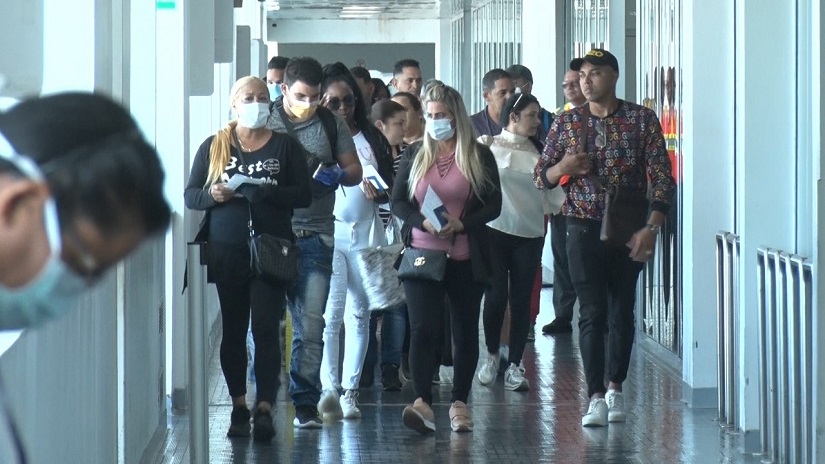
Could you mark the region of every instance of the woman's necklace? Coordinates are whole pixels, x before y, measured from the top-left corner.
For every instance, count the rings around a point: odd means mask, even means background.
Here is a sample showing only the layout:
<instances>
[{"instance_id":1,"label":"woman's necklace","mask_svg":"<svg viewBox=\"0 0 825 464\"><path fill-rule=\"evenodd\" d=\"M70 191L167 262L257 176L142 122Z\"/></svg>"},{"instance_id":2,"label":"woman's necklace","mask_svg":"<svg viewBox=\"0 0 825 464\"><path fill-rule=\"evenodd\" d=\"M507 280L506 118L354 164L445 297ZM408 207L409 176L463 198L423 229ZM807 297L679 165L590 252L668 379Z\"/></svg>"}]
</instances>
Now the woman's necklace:
<instances>
[{"instance_id":1,"label":"woman's necklace","mask_svg":"<svg viewBox=\"0 0 825 464\"><path fill-rule=\"evenodd\" d=\"M241 149L246 152L251 152L252 150L245 147L241 141L239 136L237 139Z\"/></svg>"},{"instance_id":2,"label":"woman's necklace","mask_svg":"<svg viewBox=\"0 0 825 464\"><path fill-rule=\"evenodd\" d=\"M438 173L441 179L444 179L448 174L454 162L455 158L455 152L453 152L448 155L444 156L439 156L436 161L436 165Z\"/></svg>"}]
</instances>

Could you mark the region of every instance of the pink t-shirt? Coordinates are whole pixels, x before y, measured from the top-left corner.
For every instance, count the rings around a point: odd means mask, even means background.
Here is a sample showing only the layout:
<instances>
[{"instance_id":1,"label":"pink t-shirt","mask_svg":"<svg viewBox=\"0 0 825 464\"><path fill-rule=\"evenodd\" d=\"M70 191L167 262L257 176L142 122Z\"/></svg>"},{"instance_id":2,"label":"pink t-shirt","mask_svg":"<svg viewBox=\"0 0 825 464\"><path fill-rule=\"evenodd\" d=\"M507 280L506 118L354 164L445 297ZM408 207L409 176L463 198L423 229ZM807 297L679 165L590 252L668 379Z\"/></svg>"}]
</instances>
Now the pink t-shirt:
<instances>
[{"instance_id":1,"label":"pink t-shirt","mask_svg":"<svg viewBox=\"0 0 825 464\"><path fill-rule=\"evenodd\" d=\"M439 173L438 165L440 162L443 168L446 164L442 160L433 164L433 165L417 185L414 196L418 203L422 203L428 186L431 186L433 190L443 202L449 214L457 218L461 217L470 193L470 184L461 172L455 162L450 163L443 178ZM446 251L450 253L450 259L462 261L470 258L469 243L466 233L457 234L454 246L451 238L440 238L413 226L411 245L415 248Z\"/></svg>"}]
</instances>

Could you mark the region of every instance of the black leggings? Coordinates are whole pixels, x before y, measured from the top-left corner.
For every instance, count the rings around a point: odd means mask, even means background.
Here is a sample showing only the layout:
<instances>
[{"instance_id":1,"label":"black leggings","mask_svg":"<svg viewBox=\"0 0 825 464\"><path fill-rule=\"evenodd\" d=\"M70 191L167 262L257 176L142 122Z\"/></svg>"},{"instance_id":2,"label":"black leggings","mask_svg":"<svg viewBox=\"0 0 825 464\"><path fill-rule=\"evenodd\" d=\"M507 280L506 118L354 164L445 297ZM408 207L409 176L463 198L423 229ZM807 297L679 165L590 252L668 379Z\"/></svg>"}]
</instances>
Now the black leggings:
<instances>
[{"instance_id":1,"label":"black leggings","mask_svg":"<svg viewBox=\"0 0 825 464\"><path fill-rule=\"evenodd\" d=\"M492 260L493 264L491 284L486 293L484 308L484 331L488 353L498 353L505 310L509 299L511 314L509 363L520 364L525 346L530 322L530 304L536 271L540 264L544 237L528 238L508 234L491 228L489 230Z\"/></svg>"},{"instance_id":2,"label":"black leggings","mask_svg":"<svg viewBox=\"0 0 825 464\"><path fill-rule=\"evenodd\" d=\"M411 336L409 360L416 396L421 397L427 404L432 404L432 378L437 346L440 341L444 322L443 316L446 311L445 294L450 300L449 310L452 326L454 376L451 402L458 401L467 402L478 361L479 350L478 327L481 300L484 290L483 284L473 281L471 260L460 261L448 260L443 282L405 280L403 283L406 296L411 329Z\"/></svg>"},{"instance_id":3,"label":"black leggings","mask_svg":"<svg viewBox=\"0 0 825 464\"><path fill-rule=\"evenodd\" d=\"M233 253L234 257L210 252L210 263L215 269L214 276L220 303L223 327L223 333L220 349L220 362L230 395L233 398L247 395L246 380L248 360L246 345L246 339L251 313L252 331L255 347L254 365L256 381L256 403L263 401L274 403L279 385L281 366L281 359L279 338L280 334L279 325L284 312L286 285L274 285L251 276L247 269L241 269L237 263L248 263L248 250L245 258L239 253ZM234 274L228 271L236 267Z\"/></svg>"}]
</instances>

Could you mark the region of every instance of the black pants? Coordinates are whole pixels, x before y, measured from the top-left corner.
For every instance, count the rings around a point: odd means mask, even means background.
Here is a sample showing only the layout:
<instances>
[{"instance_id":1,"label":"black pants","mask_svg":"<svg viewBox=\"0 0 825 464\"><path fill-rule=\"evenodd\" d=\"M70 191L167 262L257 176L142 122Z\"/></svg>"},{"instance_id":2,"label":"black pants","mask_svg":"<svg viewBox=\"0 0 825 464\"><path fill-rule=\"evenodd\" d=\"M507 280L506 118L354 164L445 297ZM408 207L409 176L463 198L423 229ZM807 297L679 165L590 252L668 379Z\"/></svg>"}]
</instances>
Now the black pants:
<instances>
[{"instance_id":1,"label":"black pants","mask_svg":"<svg viewBox=\"0 0 825 464\"><path fill-rule=\"evenodd\" d=\"M604 380L605 371L604 322L606 318L609 325L607 365L608 381L621 383L626 379L635 332L635 316L634 312L637 280L643 264L630 260L629 249L608 246L600 240L600 221L567 218L567 248L571 278L580 302L580 311L579 315L580 347L588 390L588 396L606 391Z\"/></svg>"},{"instance_id":2,"label":"black pants","mask_svg":"<svg viewBox=\"0 0 825 464\"><path fill-rule=\"evenodd\" d=\"M462 261L448 260L443 282L405 280L403 284L406 295L411 331L409 360L416 396L421 397L427 404L432 404L432 378L436 356L437 345L441 339L444 321L443 316L447 310L445 303L445 294L450 300L449 311L452 327L454 376L451 402L456 401L467 401L478 361L479 350L478 327L481 300L484 290L484 285L473 280L470 260Z\"/></svg>"},{"instance_id":3,"label":"black pants","mask_svg":"<svg viewBox=\"0 0 825 464\"><path fill-rule=\"evenodd\" d=\"M274 285L251 276L248 266L248 248L245 255L242 248L223 253L210 247L209 256L210 266L215 269L214 276L220 302L223 330L220 351L220 362L230 395L234 398L246 395L248 358L246 348L246 339L251 313L253 339L256 347L254 361L257 403L263 401L274 403L279 385L281 358L279 338L280 334L279 326L284 310L286 285Z\"/></svg>"},{"instance_id":4,"label":"black pants","mask_svg":"<svg viewBox=\"0 0 825 464\"><path fill-rule=\"evenodd\" d=\"M484 331L488 353L498 353L505 310L509 299L511 315L509 354L508 363L520 364L526 342L530 321L530 304L536 271L540 263L543 244L543 237L530 238L520 237L489 228L491 254L493 265L491 281L485 296L484 313Z\"/></svg>"},{"instance_id":5,"label":"black pants","mask_svg":"<svg viewBox=\"0 0 825 464\"><path fill-rule=\"evenodd\" d=\"M576 293L571 279L567 253L567 218L561 214L551 215L550 223L551 237L551 247L553 258L553 305L556 319L572 323L574 305L576 301Z\"/></svg>"}]
</instances>

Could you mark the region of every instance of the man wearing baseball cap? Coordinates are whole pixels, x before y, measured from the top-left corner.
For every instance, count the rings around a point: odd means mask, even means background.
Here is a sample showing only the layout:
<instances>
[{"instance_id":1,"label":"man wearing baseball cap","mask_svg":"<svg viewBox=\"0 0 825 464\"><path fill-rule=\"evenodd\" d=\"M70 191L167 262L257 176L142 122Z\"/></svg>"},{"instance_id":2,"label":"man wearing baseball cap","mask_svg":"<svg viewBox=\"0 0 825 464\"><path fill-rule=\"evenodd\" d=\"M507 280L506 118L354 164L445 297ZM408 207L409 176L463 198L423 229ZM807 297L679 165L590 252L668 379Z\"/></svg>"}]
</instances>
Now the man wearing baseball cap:
<instances>
[{"instance_id":1,"label":"man wearing baseball cap","mask_svg":"<svg viewBox=\"0 0 825 464\"><path fill-rule=\"evenodd\" d=\"M670 162L660 124L653 110L616 98L616 84L619 74L618 59L605 49L591 49L585 56L571 61L570 69L579 73L580 84L587 103L559 115L548 134L544 151L535 168L534 180L538 188L554 188L565 174L570 177L562 212L567 222L567 254L571 280L580 304L579 331L580 347L590 401L587 413L582 418L582 426L605 426L610 422L626 421L621 384L626 379L635 332L634 312L637 280L644 263L652 258L657 238L675 189ZM649 205L647 223L636 230L625 244L613 244L600 238L607 191L643 197L648 191ZM605 321L609 327L606 360L604 333ZM606 363L609 385L603 384Z\"/></svg>"}]
</instances>

